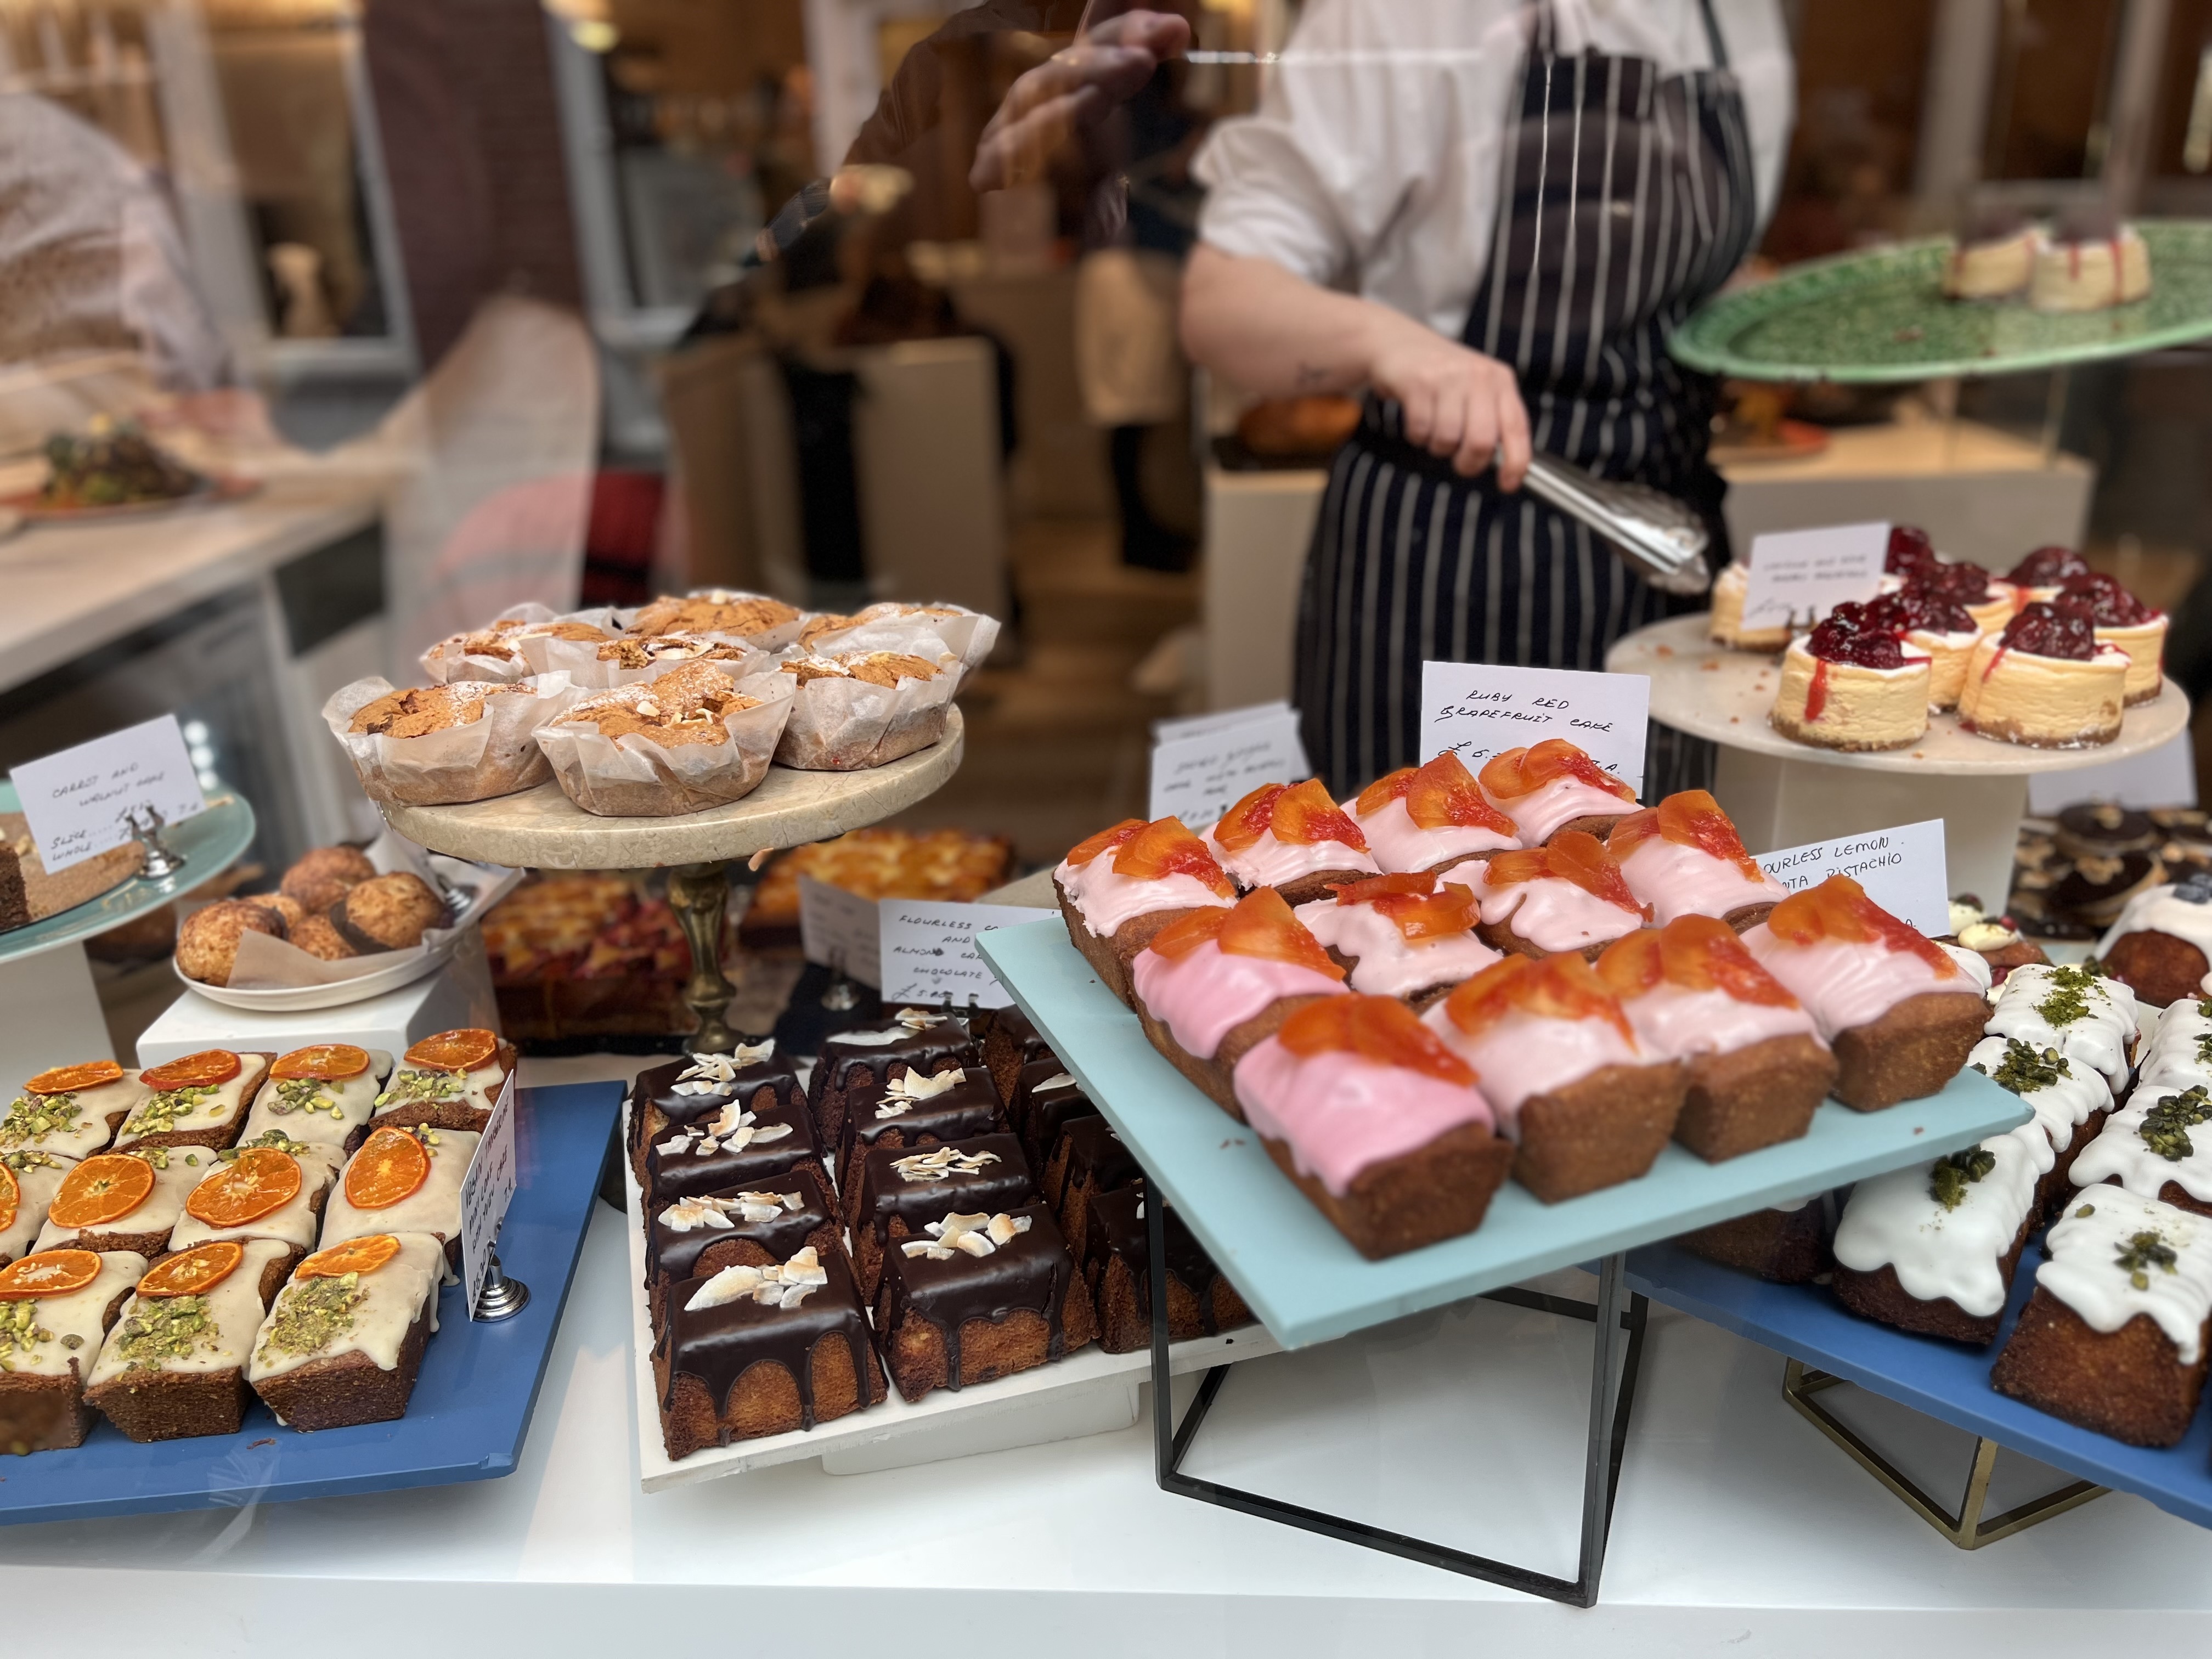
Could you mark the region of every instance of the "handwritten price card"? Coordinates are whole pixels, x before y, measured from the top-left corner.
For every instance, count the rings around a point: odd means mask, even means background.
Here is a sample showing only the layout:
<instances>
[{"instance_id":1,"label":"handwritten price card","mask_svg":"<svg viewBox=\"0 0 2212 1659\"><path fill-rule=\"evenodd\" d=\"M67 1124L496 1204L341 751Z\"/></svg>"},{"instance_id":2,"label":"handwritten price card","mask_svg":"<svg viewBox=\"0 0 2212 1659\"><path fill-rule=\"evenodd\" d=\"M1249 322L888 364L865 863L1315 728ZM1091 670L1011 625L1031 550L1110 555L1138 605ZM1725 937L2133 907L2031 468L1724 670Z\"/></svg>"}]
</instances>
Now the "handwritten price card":
<instances>
[{"instance_id":1,"label":"handwritten price card","mask_svg":"<svg viewBox=\"0 0 2212 1659\"><path fill-rule=\"evenodd\" d=\"M127 814L150 807L173 823L205 811L207 805L175 716L166 715L12 769L11 777L44 868L53 872L132 840Z\"/></svg>"},{"instance_id":2,"label":"handwritten price card","mask_svg":"<svg viewBox=\"0 0 2212 1659\"><path fill-rule=\"evenodd\" d=\"M799 887L802 953L807 961L832 968L854 980L874 988L881 983L878 902L801 875Z\"/></svg>"},{"instance_id":3,"label":"handwritten price card","mask_svg":"<svg viewBox=\"0 0 2212 1659\"><path fill-rule=\"evenodd\" d=\"M977 953L974 939L980 932L1053 917L1058 913L1042 908L970 903L887 899L878 900L884 1002L997 1008L1011 1006L1012 999Z\"/></svg>"},{"instance_id":4,"label":"handwritten price card","mask_svg":"<svg viewBox=\"0 0 2212 1659\"><path fill-rule=\"evenodd\" d=\"M473 1320L501 1224L516 1187L515 1112L516 1073L511 1071L504 1080L489 1119L464 1177L460 1199L465 1287L470 1317Z\"/></svg>"},{"instance_id":5,"label":"handwritten price card","mask_svg":"<svg viewBox=\"0 0 2212 1659\"><path fill-rule=\"evenodd\" d=\"M1950 932L1944 822L1937 819L1856 835L1758 855L1757 861L1774 879L1795 891L1816 885L1835 873L1856 878L1874 902L1925 934L1939 937Z\"/></svg>"},{"instance_id":6,"label":"handwritten price card","mask_svg":"<svg viewBox=\"0 0 2212 1659\"><path fill-rule=\"evenodd\" d=\"M1650 682L1644 676L1431 661L1423 663L1420 757L1425 762L1445 752L1456 753L1472 772L1498 753L1559 737L1576 744L1607 769L1640 789L1644 767Z\"/></svg>"},{"instance_id":7,"label":"handwritten price card","mask_svg":"<svg viewBox=\"0 0 2212 1659\"><path fill-rule=\"evenodd\" d=\"M1886 561L1890 529L1887 523L1865 523L1762 535L1753 538L1743 617L1745 627L1772 628L1812 624L1842 602L1869 600L1878 593Z\"/></svg>"},{"instance_id":8,"label":"handwritten price card","mask_svg":"<svg viewBox=\"0 0 2212 1659\"><path fill-rule=\"evenodd\" d=\"M1235 802L1263 784L1298 782L1310 774L1298 732L1297 712L1280 702L1209 716L1155 722L1148 815L1154 820L1173 815L1196 830L1210 826Z\"/></svg>"}]
</instances>

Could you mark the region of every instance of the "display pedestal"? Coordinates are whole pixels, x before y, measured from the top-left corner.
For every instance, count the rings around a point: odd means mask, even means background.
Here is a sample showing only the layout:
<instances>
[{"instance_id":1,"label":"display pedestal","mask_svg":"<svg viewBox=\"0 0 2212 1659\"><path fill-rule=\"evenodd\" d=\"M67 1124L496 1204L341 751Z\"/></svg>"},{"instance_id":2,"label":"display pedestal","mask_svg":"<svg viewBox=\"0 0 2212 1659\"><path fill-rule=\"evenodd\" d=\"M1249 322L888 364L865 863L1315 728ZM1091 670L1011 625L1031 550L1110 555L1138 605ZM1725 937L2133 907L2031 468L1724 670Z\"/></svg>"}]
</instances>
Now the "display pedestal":
<instances>
[{"instance_id":1,"label":"display pedestal","mask_svg":"<svg viewBox=\"0 0 2212 1659\"><path fill-rule=\"evenodd\" d=\"M89 963L82 944L70 943L33 955L0 960L0 1073L13 1085L54 1065L114 1056Z\"/></svg>"}]
</instances>

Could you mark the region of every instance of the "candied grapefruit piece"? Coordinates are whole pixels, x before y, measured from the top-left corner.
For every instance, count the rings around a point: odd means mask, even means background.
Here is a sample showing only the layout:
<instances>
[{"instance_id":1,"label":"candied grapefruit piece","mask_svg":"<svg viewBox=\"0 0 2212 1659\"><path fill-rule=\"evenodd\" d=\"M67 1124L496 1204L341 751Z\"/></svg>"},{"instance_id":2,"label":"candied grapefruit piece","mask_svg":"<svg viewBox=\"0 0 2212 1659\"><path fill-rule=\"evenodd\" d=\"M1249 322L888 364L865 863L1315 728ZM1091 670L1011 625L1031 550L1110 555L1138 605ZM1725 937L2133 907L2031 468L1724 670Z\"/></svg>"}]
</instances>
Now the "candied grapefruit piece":
<instances>
[{"instance_id":1,"label":"candied grapefruit piece","mask_svg":"<svg viewBox=\"0 0 2212 1659\"><path fill-rule=\"evenodd\" d=\"M419 1041L406 1050L403 1059L407 1065L426 1069L466 1072L487 1064L496 1054L500 1042L495 1033L479 1028L463 1028L437 1034Z\"/></svg>"},{"instance_id":2,"label":"candied grapefruit piece","mask_svg":"<svg viewBox=\"0 0 2212 1659\"><path fill-rule=\"evenodd\" d=\"M1757 962L1730 927L1717 918L1686 915L1662 929L1642 929L1608 945L1595 964L1599 977L1620 997L1632 1000L1664 982L1690 991L1720 990L1739 1002L1793 1007L1797 1000Z\"/></svg>"},{"instance_id":3,"label":"candied grapefruit piece","mask_svg":"<svg viewBox=\"0 0 2212 1659\"><path fill-rule=\"evenodd\" d=\"M1424 1074L1449 1084L1472 1087L1477 1080L1473 1068L1447 1048L1403 1003L1394 998L1353 994L1329 998L1301 1009L1286 1018L1278 1035L1285 1048L1304 1059L1328 1052L1348 1052L1375 1063Z\"/></svg>"},{"instance_id":4,"label":"candied grapefruit piece","mask_svg":"<svg viewBox=\"0 0 2212 1659\"><path fill-rule=\"evenodd\" d=\"M1346 971L1328 957L1325 948L1296 917L1285 900L1273 889L1262 887L1254 890L1226 913L1218 933L1219 948L1226 954L1283 962L1342 980Z\"/></svg>"},{"instance_id":5,"label":"candied grapefruit piece","mask_svg":"<svg viewBox=\"0 0 2212 1659\"><path fill-rule=\"evenodd\" d=\"M1065 861L1072 866L1079 868L1085 866L1099 855L1119 848L1146 827L1142 820L1129 818L1087 838L1070 851Z\"/></svg>"},{"instance_id":6,"label":"candied grapefruit piece","mask_svg":"<svg viewBox=\"0 0 2212 1659\"><path fill-rule=\"evenodd\" d=\"M1512 821L1487 801L1474 777L1456 755L1444 753L1417 770L1406 797L1408 817L1418 828L1431 830L1451 827L1485 827L1510 839L1516 832Z\"/></svg>"},{"instance_id":7,"label":"candied grapefruit piece","mask_svg":"<svg viewBox=\"0 0 2212 1659\"><path fill-rule=\"evenodd\" d=\"M1961 971L1945 951L1923 935L1875 903L1854 878L1834 874L1816 887L1796 892L1777 904L1765 923L1773 937L1802 947L1826 940L1849 944L1876 943L1887 951L1912 954L1937 969L1937 977L1954 976Z\"/></svg>"},{"instance_id":8,"label":"candied grapefruit piece","mask_svg":"<svg viewBox=\"0 0 2212 1659\"><path fill-rule=\"evenodd\" d=\"M1445 1000L1446 1013L1456 1028L1471 1036L1478 1036L1510 1012L1569 1021L1604 1019L1629 1039L1631 1031L1620 1002L1579 954L1569 952L1538 958L1511 955L1480 971Z\"/></svg>"},{"instance_id":9,"label":"candied grapefruit piece","mask_svg":"<svg viewBox=\"0 0 2212 1659\"><path fill-rule=\"evenodd\" d=\"M27 1093L42 1096L73 1093L119 1081L124 1075L123 1067L110 1059L52 1068L32 1078L23 1086Z\"/></svg>"},{"instance_id":10,"label":"candied grapefruit piece","mask_svg":"<svg viewBox=\"0 0 2212 1659\"><path fill-rule=\"evenodd\" d=\"M1565 879L1602 901L1641 915L1643 908L1630 890L1618 863L1595 837L1582 830L1561 830L1541 848L1501 852L1487 860L1486 880L1493 888L1547 878Z\"/></svg>"},{"instance_id":11,"label":"candied grapefruit piece","mask_svg":"<svg viewBox=\"0 0 2212 1659\"><path fill-rule=\"evenodd\" d=\"M1365 853L1368 848L1364 835L1350 815L1338 805L1318 779L1310 779L1284 792L1274 802L1271 825L1278 842L1310 846L1336 842Z\"/></svg>"},{"instance_id":12,"label":"candied grapefruit piece","mask_svg":"<svg viewBox=\"0 0 2212 1659\"><path fill-rule=\"evenodd\" d=\"M1289 792L1287 785L1270 784L1260 787L1229 807L1210 832L1215 842L1231 854L1249 848L1273 827L1276 803Z\"/></svg>"},{"instance_id":13,"label":"candied grapefruit piece","mask_svg":"<svg viewBox=\"0 0 2212 1659\"><path fill-rule=\"evenodd\" d=\"M142 1203L153 1190L155 1176L151 1164L143 1158L121 1154L100 1154L87 1158L69 1171L58 1187L49 1211L49 1219L54 1226L79 1231L95 1229L126 1217Z\"/></svg>"},{"instance_id":14,"label":"candied grapefruit piece","mask_svg":"<svg viewBox=\"0 0 2212 1659\"><path fill-rule=\"evenodd\" d=\"M21 1196L20 1187L14 1171L0 1163L0 1232L3 1232L15 1224L20 1208Z\"/></svg>"},{"instance_id":15,"label":"candied grapefruit piece","mask_svg":"<svg viewBox=\"0 0 2212 1659\"><path fill-rule=\"evenodd\" d=\"M1564 738L1549 738L1531 747L1505 750L1486 763L1478 776L1482 787L1493 798L1512 799L1527 795L1560 778L1571 778L1634 803L1635 793L1626 782L1602 769L1584 750Z\"/></svg>"},{"instance_id":16,"label":"candied grapefruit piece","mask_svg":"<svg viewBox=\"0 0 2212 1659\"><path fill-rule=\"evenodd\" d=\"M1607 843L1615 858L1624 860L1645 842L1657 838L1698 849L1719 860L1735 864L1751 882L1763 881L1765 873L1746 850L1733 823L1708 791L1691 790L1668 795L1656 806L1626 815L1614 826Z\"/></svg>"},{"instance_id":17,"label":"candied grapefruit piece","mask_svg":"<svg viewBox=\"0 0 2212 1659\"><path fill-rule=\"evenodd\" d=\"M244 1247L234 1241L210 1242L165 1258L142 1278L137 1288L142 1297L170 1298L202 1294L228 1278L244 1261Z\"/></svg>"},{"instance_id":18,"label":"candied grapefruit piece","mask_svg":"<svg viewBox=\"0 0 2212 1659\"><path fill-rule=\"evenodd\" d=\"M240 1054L226 1049L211 1049L180 1057L141 1073L141 1081L158 1092L190 1087L217 1086L239 1076L243 1067Z\"/></svg>"},{"instance_id":19,"label":"candied grapefruit piece","mask_svg":"<svg viewBox=\"0 0 2212 1659\"><path fill-rule=\"evenodd\" d=\"M1409 793L1421 769L1408 767L1388 774L1372 782L1361 791L1355 800L1354 810L1359 817L1369 817L1393 800L1402 799Z\"/></svg>"},{"instance_id":20,"label":"candied grapefruit piece","mask_svg":"<svg viewBox=\"0 0 2212 1659\"><path fill-rule=\"evenodd\" d=\"M390 1207L404 1200L422 1186L430 1172L431 1157L418 1138L404 1128L386 1127L374 1131L347 1166L343 1183L346 1198L356 1209L373 1210Z\"/></svg>"},{"instance_id":21,"label":"candied grapefruit piece","mask_svg":"<svg viewBox=\"0 0 2212 1659\"><path fill-rule=\"evenodd\" d=\"M1437 876L1434 872L1389 873L1331 886L1340 904L1374 903L1386 896L1398 895L1425 897L1435 894Z\"/></svg>"},{"instance_id":22,"label":"candied grapefruit piece","mask_svg":"<svg viewBox=\"0 0 2212 1659\"><path fill-rule=\"evenodd\" d=\"M96 1253L81 1249L64 1248L22 1257L0 1271L0 1301L17 1301L70 1294L92 1283L100 1272L101 1260Z\"/></svg>"},{"instance_id":23,"label":"candied grapefruit piece","mask_svg":"<svg viewBox=\"0 0 2212 1659\"><path fill-rule=\"evenodd\" d=\"M1217 939L1231 910L1228 908L1210 906L1195 909L1161 929L1146 948L1169 960L1178 960L1205 944Z\"/></svg>"},{"instance_id":24,"label":"candied grapefruit piece","mask_svg":"<svg viewBox=\"0 0 2212 1659\"><path fill-rule=\"evenodd\" d=\"M1372 907L1392 921L1409 944L1454 936L1471 930L1480 919L1474 890L1459 883L1446 884L1435 895L1425 897L1403 894L1382 896Z\"/></svg>"},{"instance_id":25,"label":"candied grapefruit piece","mask_svg":"<svg viewBox=\"0 0 2212 1659\"><path fill-rule=\"evenodd\" d=\"M297 1160L272 1147L256 1147L240 1152L237 1158L207 1177L187 1196L185 1212L212 1227L227 1229L242 1226L282 1208L300 1193L304 1181Z\"/></svg>"},{"instance_id":26,"label":"candied grapefruit piece","mask_svg":"<svg viewBox=\"0 0 2212 1659\"><path fill-rule=\"evenodd\" d=\"M1595 963L1595 970L1601 981L1620 999L1633 1000L1660 986L1666 975L1659 930L1646 927L1624 936L1607 946Z\"/></svg>"},{"instance_id":27,"label":"candied grapefruit piece","mask_svg":"<svg viewBox=\"0 0 2212 1659\"><path fill-rule=\"evenodd\" d=\"M1139 879L1161 879L1175 874L1188 875L1223 898L1234 898L1237 890L1204 842L1177 819L1170 816L1147 825L1125 842L1115 854L1114 873Z\"/></svg>"},{"instance_id":28,"label":"candied grapefruit piece","mask_svg":"<svg viewBox=\"0 0 2212 1659\"><path fill-rule=\"evenodd\" d=\"M348 1273L370 1273L398 1255L401 1243L394 1235L386 1234L359 1237L315 1253L302 1260L295 1271L295 1278L341 1277Z\"/></svg>"},{"instance_id":29,"label":"candied grapefruit piece","mask_svg":"<svg viewBox=\"0 0 2212 1659\"><path fill-rule=\"evenodd\" d=\"M350 1044L333 1043L316 1045L292 1051L280 1057L271 1067L271 1077L279 1079L337 1082L368 1072L371 1062L368 1051Z\"/></svg>"}]
</instances>

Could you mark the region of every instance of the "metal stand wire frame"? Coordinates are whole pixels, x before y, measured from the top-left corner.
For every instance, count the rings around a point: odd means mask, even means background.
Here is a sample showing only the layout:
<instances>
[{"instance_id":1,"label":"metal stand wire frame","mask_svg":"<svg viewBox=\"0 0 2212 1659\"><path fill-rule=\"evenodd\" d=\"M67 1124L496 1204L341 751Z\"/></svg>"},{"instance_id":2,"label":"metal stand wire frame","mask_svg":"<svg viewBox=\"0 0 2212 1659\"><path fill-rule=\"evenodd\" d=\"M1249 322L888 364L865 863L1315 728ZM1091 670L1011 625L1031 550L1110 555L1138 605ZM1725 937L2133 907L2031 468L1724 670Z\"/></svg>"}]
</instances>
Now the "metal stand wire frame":
<instances>
[{"instance_id":1,"label":"metal stand wire frame","mask_svg":"<svg viewBox=\"0 0 2212 1659\"><path fill-rule=\"evenodd\" d=\"M1176 1424L1170 1371L1164 1206L1154 1196L1146 1205L1148 1241L1155 1455L1158 1484L1165 1491L1577 1607L1588 1607L1596 1601L1649 1308L1644 1296L1625 1293L1623 1255L1607 1256L1600 1265L1597 1298L1594 1304L1514 1288L1486 1292L1486 1298L1594 1323L1592 1382L1577 1574L1569 1580L1183 1474L1181 1467L1228 1373L1227 1365L1210 1368L1180 1426Z\"/></svg>"}]
</instances>

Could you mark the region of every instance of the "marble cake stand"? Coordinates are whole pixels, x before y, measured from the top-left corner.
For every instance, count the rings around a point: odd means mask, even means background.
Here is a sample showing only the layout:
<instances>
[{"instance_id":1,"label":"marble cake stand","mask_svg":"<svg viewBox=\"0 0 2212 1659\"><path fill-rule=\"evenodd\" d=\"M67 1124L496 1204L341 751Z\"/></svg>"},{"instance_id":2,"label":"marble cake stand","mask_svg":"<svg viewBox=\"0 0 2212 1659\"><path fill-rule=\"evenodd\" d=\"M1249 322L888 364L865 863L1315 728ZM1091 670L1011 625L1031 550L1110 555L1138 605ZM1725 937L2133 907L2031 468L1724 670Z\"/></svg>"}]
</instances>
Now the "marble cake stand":
<instances>
[{"instance_id":1,"label":"marble cake stand","mask_svg":"<svg viewBox=\"0 0 2212 1659\"><path fill-rule=\"evenodd\" d=\"M2029 775L2100 765L2155 749L2187 728L2191 708L2186 696L2168 679L2156 700L2126 711L2120 736L2112 744L2049 750L1992 741L1963 731L1954 714L1933 714L1924 740L1906 750L1851 754L1816 748L1784 738L1767 721L1780 675L1776 657L1714 647L1706 638L1707 615L1672 617L1622 638L1607 652L1607 671L1650 676L1651 719L1721 745L1715 793L1753 852L1759 853L1941 817L1945 821L1948 889L2002 908L2009 890L2019 823L2026 811Z\"/></svg>"},{"instance_id":2,"label":"marble cake stand","mask_svg":"<svg viewBox=\"0 0 2212 1659\"><path fill-rule=\"evenodd\" d=\"M694 971L683 998L699 1021L691 1046L704 1052L727 1052L737 1040L725 1017L733 988L719 968L720 926L729 896L726 862L775 848L830 838L872 823L931 795L952 776L963 757L964 727L957 708L948 711L945 733L937 744L883 767L852 773L802 771L773 765L760 787L743 799L711 811L667 817L606 817L584 812L550 781L526 793L447 807L384 805L385 818L399 834L433 851L478 862L542 869L582 870L670 867L669 899L692 951Z\"/></svg>"}]
</instances>

